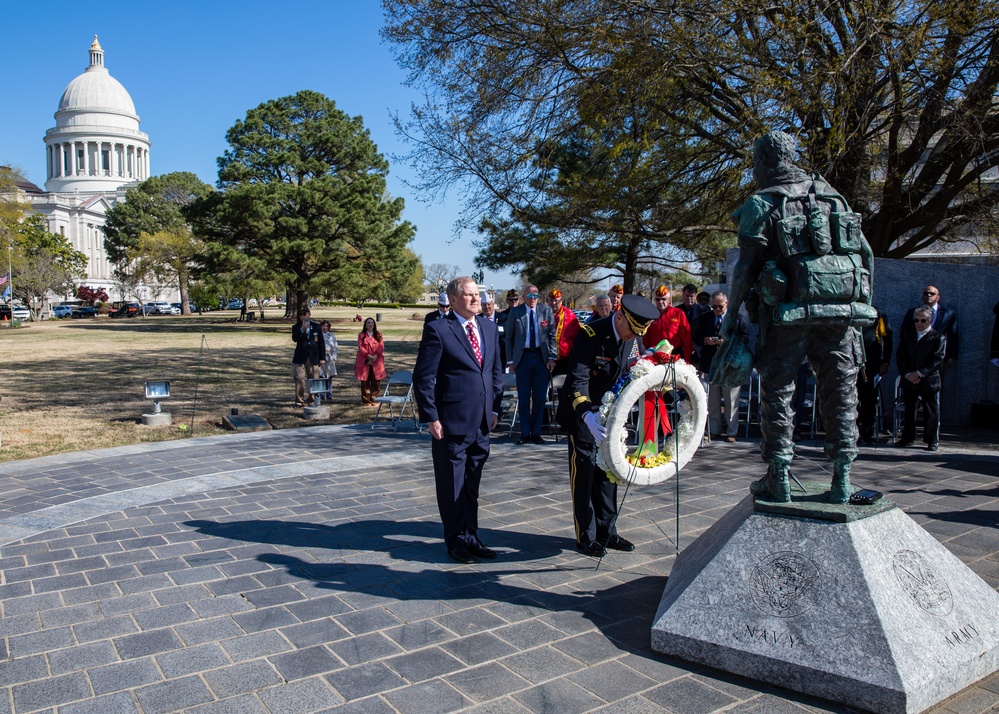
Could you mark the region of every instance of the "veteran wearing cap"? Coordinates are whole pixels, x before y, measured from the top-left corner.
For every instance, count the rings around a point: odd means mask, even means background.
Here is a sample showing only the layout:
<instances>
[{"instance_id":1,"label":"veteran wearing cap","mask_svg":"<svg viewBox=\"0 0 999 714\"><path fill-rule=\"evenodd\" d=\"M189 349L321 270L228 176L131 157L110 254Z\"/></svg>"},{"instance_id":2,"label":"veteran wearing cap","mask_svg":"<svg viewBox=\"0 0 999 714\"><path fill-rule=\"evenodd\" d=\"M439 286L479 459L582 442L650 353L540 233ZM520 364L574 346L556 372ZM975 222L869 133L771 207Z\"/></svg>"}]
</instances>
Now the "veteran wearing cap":
<instances>
[{"instance_id":1,"label":"veteran wearing cap","mask_svg":"<svg viewBox=\"0 0 999 714\"><path fill-rule=\"evenodd\" d=\"M425 325L436 320L445 318L448 316L450 303L446 292L441 292L438 298L438 309L427 314L424 319Z\"/></svg>"},{"instance_id":2,"label":"veteran wearing cap","mask_svg":"<svg viewBox=\"0 0 999 714\"><path fill-rule=\"evenodd\" d=\"M552 289L547 296L546 302L553 312L555 323L557 354L553 375L566 374L568 357L575 336L579 330L579 322L574 312L564 305L561 292L557 289Z\"/></svg>"},{"instance_id":3,"label":"veteran wearing cap","mask_svg":"<svg viewBox=\"0 0 999 714\"><path fill-rule=\"evenodd\" d=\"M573 515L577 548L586 555L601 557L606 553L606 548L625 551L634 550L634 545L616 533L617 503L617 488L596 465L596 447L605 437L604 427L598 423L596 412L604 395L638 358L641 350L640 339L653 321L659 317L659 312L649 300L633 295L624 295L621 301L621 308L609 317L581 326L569 355L567 377L560 396L558 411L559 422L569 435L568 448Z\"/></svg>"},{"instance_id":4,"label":"veteran wearing cap","mask_svg":"<svg viewBox=\"0 0 999 714\"><path fill-rule=\"evenodd\" d=\"M481 316L491 322L496 322L496 307L494 299L492 295L489 291L482 291L480 294Z\"/></svg>"},{"instance_id":5,"label":"veteran wearing cap","mask_svg":"<svg viewBox=\"0 0 999 714\"><path fill-rule=\"evenodd\" d=\"M624 296L624 290L623 286L619 284L615 284L608 290L608 296L610 299L612 312L616 312L620 310L623 294Z\"/></svg>"}]
</instances>

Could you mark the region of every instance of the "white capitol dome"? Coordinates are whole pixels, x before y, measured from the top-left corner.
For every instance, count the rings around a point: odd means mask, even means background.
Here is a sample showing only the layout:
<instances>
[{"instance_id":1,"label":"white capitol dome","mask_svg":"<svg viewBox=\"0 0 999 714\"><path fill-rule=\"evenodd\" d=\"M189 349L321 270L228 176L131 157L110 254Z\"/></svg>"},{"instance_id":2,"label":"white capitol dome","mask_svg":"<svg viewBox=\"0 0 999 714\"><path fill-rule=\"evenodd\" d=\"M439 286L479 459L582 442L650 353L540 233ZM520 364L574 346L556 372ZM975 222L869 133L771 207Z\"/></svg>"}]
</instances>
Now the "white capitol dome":
<instances>
[{"instance_id":1,"label":"white capitol dome","mask_svg":"<svg viewBox=\"0 0 999 714\"><path fill-rule=\"evenodd\" d=\"M139 119L132 100L125 88L110 75L104 64L104 53L95 36L89 51L90 63L86 70L70 82L64 90L55 116L56 126L46 132L48 179L44 188L52 192L97 192L114 191L123 184L143 180L149 176L149 140L147 135L139 130Z\"/></svg>"}]
</instances>

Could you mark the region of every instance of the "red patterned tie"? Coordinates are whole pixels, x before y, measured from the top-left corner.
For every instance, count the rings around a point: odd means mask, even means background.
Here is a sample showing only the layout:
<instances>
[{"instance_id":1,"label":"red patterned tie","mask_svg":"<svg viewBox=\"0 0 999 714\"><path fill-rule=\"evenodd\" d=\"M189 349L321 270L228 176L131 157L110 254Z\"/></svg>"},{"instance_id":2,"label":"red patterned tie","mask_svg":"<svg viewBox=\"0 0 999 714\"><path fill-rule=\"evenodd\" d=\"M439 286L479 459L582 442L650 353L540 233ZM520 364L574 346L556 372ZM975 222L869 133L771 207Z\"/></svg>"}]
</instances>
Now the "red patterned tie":
<instances>
[{"instance_id":1,"label":"red patterned tie","mask_svg":"<svg viewBox=\"0 0 999 714\"><path fill-rule=\"evenodd\" d=\"M482 354L479 342L470 320L466 324L468 337L476 357L478 364L482 365Z\"/></svg>"}]
</instances>

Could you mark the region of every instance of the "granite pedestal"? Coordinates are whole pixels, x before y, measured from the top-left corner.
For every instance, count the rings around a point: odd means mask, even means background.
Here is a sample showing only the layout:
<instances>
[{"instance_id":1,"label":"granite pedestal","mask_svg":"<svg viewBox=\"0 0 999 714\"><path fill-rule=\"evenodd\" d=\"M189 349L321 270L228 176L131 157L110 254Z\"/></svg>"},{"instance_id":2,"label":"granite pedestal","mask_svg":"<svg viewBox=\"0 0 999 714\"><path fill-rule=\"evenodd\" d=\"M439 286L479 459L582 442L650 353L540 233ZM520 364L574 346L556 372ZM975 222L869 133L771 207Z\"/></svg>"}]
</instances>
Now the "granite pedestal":
<instances>
[{"instance_id":1,"label":"granite pedestal","mask_svg":"<svg viewBox=\"0 0 999 714\"><path fill-rule=\"evenodd\" d=\"M782 687L877 712L920 712L999 670L999 594L890 501L883 500L874 506L830 506L821 495L829 485L807 484L808 494L796 495L791 504L755 503L750 495L681 553L672 570L652 628L652 646L656 651Z\"/></svg>"}]
</instances>

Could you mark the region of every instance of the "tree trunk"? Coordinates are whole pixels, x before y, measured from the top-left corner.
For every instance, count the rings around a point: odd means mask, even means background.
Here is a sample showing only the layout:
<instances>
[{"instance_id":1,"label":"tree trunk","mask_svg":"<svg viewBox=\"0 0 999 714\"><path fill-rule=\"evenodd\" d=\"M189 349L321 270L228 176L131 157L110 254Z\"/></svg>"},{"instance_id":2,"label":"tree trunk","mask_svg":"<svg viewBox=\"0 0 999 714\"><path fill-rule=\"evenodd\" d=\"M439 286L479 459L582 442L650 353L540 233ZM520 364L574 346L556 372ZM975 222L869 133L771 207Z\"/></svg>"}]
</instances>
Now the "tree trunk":
<instances>
[{"instance_id":1,"label":"tree trunk","mask_svg":"<svg viewBox=\"0 0 999 714\"><path fill-rule=\"evenodd\" d=\"M639 239L629 239L623 259L623 265L624 269L623 284L624 293L629 294L633 293L635 287L639 248Z\"/></svg>"},{"instance_id":2,"label":"tree trunk","mask_svg":"<svg viewBox=\"0 0 999 714\"><path fill-rule=\"evenodd\" d=\"M189 278L186 270L178 270L178 277L181 307L181 315L190 315L189 288Z\"/></svg>"},{"instance_id":3,"label":"tree trunk","mask_svg":"<svg viewBox=\"0 0 999 714\"><path fill-rule=\"evenodd\" d=\"M288 285L286 290L285 311L284 319L297 319L297 306L298 304L297 291L294 286Z\"/></svg>"}]
</instances>

